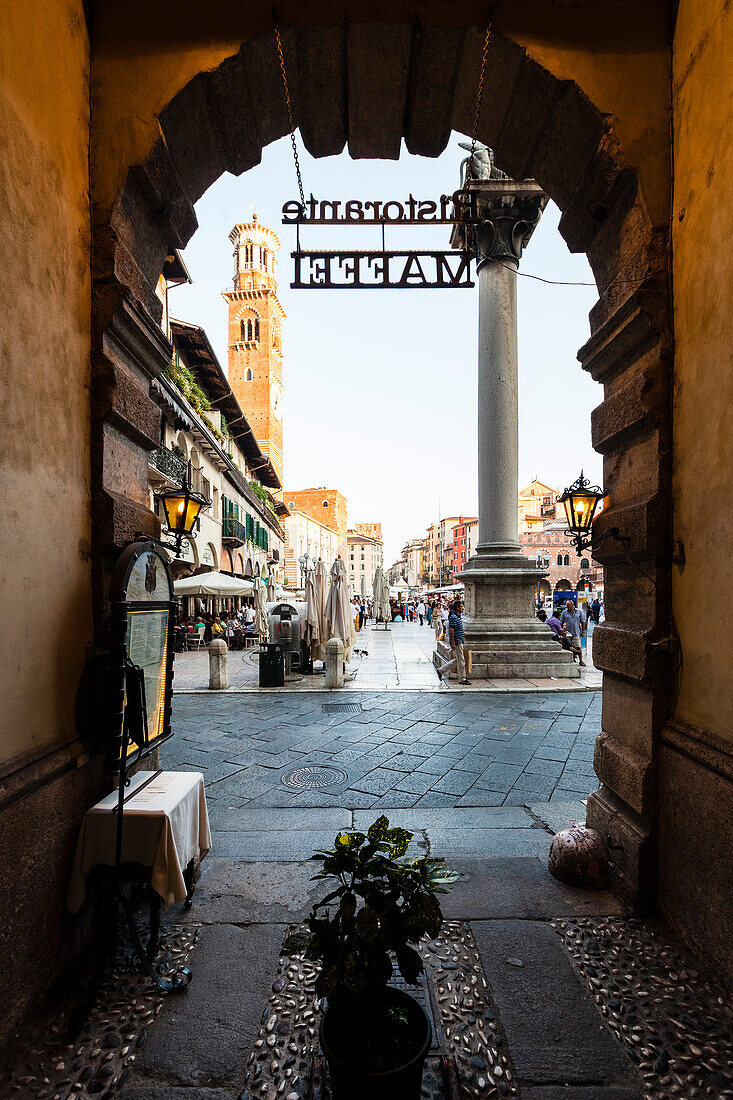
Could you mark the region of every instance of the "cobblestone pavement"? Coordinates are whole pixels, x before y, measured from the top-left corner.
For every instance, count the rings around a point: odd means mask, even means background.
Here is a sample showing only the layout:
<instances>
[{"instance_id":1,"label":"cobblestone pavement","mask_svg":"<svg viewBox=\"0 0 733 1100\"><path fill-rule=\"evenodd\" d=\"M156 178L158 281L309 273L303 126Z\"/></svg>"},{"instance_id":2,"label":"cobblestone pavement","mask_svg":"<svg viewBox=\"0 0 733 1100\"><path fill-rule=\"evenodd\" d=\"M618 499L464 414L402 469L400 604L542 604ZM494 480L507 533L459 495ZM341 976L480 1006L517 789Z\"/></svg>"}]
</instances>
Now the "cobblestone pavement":
<instances>
[{"instance_id":1,"label":"cobblestone pavement","mask_svg":"<svg viewBox=\"0 0 733 1100\"><path fill-rule=\"evenodd\" d=\"M601 693L554 694L542 693L424 695L420 692L355 693L337 703L332 693L280 695L181 695L174 700L173 727L176 735L160 752L165 768L202 770L214 820L229 809L280 807L337 807L353 809L521 806L538 802L577 801L599 786L592 767L594 741L600 727ZM292 771L313 768L326 769L322 774Z\"/></svg>"},{"instance_id":2,"label":"cobblestone pavement","mask_svg":"<svg viewBox=\"0 0 733 1100\"><path fill-rule=\"evenodd\" d=\"M389 691L419 690L427 692L526 691L546 690L583 691L601 686L602 674L592 666L592 640L586 658L588 665L578 678L525 680L477 680L464 687L453 680L439 681L433 664L434 632L426 625L394 622L388 630L368 624L357 636L355 651L347 670L349 675L343 690L348 692L368 690ZM230 691L265 691L269 693L319 691L325 689L325 673L317 673L312 676L292 675L282 689L258 689L258 658L255 651L230 650L228 663ZM208 691L209 663L207 650L176 654L174 688L177 693L201 690Z\"/></svg>"}]
</instances>

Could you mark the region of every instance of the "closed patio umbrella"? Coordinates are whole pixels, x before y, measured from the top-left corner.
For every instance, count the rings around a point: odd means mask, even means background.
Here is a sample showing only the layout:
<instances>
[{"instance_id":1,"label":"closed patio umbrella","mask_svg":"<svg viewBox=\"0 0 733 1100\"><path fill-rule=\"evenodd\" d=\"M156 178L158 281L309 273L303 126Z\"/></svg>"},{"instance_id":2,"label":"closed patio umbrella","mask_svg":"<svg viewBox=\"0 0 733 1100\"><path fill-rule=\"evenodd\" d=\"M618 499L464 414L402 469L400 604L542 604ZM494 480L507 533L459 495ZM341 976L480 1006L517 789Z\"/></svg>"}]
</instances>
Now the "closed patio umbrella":
<instances>
[{"instance_id":1,"label":"closed patio umbrella","mask_svg":"<svg viewBox=\"0 0 733 1100\"><path fill-rule=\"evenodd\" d=\"M267 590L267 598L268 602L273 602L277 599L276 592L276 583L272 572L268 571L266 582Z\"/></svg>"},{"instance_id":2,"label":"closed patio umbrella","mask_svg":"<svg viewBox=\"0 0 733 1100\"><path fill-rule=\"evenodd\" d=\"M383 574L382 581L381 604L381 616L385 623L390 623L392 618L390 599L390 587L388 577Z\"/></svg>"},{"instance_id":3,"label":"closed patio umbrella","mask_svg":"<svg viewBox=\"0 0 733 1100\"><path fill-rule=\"evenodd\" d=\"M316 586L316 570L312 568L306 571L305 584L306 613L305 630L305 641L311 648L312 656L315 656L321 641L321 618L319 614Z\"/></svg>"},{"instance_id":4,"label":"closed patio umbrella","mask_svg":"<svg viewBox=\"0 0 733 1100\"><path fill-rule=\"evenodd\" d=\"M381 597L383 569L381 565L376 567L374 575L372 588L373 600L373 614L376 621L380 618Z\"/></svg>"},{"instance_id":5,"label":"closed patio umbrella","mask_svg":"<svg viewBox=\"0 0 733 1100\"><path fill-rule=\"evenodd\" d=\"M255 613L254 626L255 630L261 637L266 639L268 635L268 628L266 608L266 587L262 577L257 576L253 583L254 607Z\"/></svg>"},{"instance_id":6,"label":"closed patio umbrella","mask_svg":"<svg viewBox=\"0 0 733 1100\"><path fill-rule=\"evenodd\" d=\"M353 607L350 603L346 578L346 566L343 560L339 555L334 562L331 571L331 586L326 604L327 638L338 637L343 641L344 649L344 660L348 662L351 655L351 651L356 639L353 614Z\"/></svg>"},{"instance_id":7,"label":"closed patio umbrella","mask_svg":"<svg viewBox=\"0 0 733 1100\"><path fill-rule=\"evenodd\" d=\"M361 580L361 588L360 593L362 598L366 598L367 594L366 575L362 573Z\"/></svg>"},{"instance_id":8,"label":"closed patio umbrella","mask_svg":"<svg viewBox=\"0 0 733 1100\"><path fill-rule=\"evenodd\" d=\"M318 634L317 651L313 653L313 658L325 661L325 646L328 636L325 610L328 592L328 576L325 563L320 557L316 564L314 572L314 590L315 612L318 618L319 628Z\"/></svg>"}]
</instances>

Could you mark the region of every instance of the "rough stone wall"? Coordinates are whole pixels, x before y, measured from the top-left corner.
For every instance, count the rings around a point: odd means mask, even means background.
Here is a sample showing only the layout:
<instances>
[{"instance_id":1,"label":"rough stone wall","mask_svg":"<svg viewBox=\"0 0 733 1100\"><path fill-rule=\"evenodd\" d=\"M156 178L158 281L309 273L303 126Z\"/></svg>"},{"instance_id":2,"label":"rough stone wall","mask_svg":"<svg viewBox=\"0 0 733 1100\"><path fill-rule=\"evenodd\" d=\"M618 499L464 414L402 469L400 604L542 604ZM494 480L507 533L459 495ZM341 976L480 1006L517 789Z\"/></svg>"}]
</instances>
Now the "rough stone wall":
<instances>
[{"instance_id":1,"label":"rough stone wall","mask_svg":"<svg viewBox=\"0 0 733 1100\"><path fill-rule=\"evenodd\" d=\"M673 485L675 560L672 570L674 620L680 637L682 663L675 714L663 731L664 747L660 758L661 796L660 902L666 914L702 953L717 964L733 986L733 868L730 856L733 849L733 650L730 637L730 570L733 511L729 485L733 459L733 433L730 410L733 397L732 325L733 307L733 263L727 243L733 233L733 212L728 185L733 173L733 68L730 55L733 9L712 0L682 0L678 8L673 56L674 195L672 221L675 356Z\"/></svg>"},{"instance_id":2,"label":"rough stone wall","mask_svg":"<svg viewBox=\"0 0 733 1100\"><path fill-rule=\"evenodd\" d=\"M91 295L89 202L89 45L81 0L61 0L32 11L20 0L0 4L0 349L3 474L0 483L0 567L4 641L0 669L2 708L0 747L0 955L4 975L0 988L0 1042L68 960L82 937L83 923L64 912L64 893L81 814L100 790L98 740L94 727L84 729L83 708L89 701L83 677L86 646L92 640L90 481L90 329Z\"/></svg>"}]
</instances>

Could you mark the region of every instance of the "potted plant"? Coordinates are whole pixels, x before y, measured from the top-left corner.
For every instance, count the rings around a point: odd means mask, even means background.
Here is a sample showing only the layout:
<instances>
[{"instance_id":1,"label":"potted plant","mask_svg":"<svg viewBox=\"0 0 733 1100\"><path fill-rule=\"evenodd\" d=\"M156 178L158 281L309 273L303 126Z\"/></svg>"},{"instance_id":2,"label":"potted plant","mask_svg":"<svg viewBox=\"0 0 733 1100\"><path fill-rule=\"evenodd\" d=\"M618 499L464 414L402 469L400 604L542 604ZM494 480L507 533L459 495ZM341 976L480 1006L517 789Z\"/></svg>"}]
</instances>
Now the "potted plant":
<instances>
[{"instance_id":1,"label":"potted plant","mask_svg":"<svg viewBox=\"0 0 733 1100\"><path fill-rule=\"evenodd\" d=\"M365 833L351 831L338 833L332 850L316 852L311 858L322 863L322 869L313 879L336 879L337 886L314 906L307 923L308 930L288 936L281 952L286 955L303 953L307 959L320 961L321 969L316 982L316 994L327 1002L320 1029L321 1046L328 1065L333 1100L416 1100L420 1097L423 1066L432 1040L429 1019L418 1001L405 992L388 986L395 963L407 984L416 984L425 967L416 946L423 937L436 937L443 920L437 895L459 876L447 868L443 859L433 857L403 858L413 834L402 828L390 828L388 819L382 815Z\"/></svg>"}]
</instances>

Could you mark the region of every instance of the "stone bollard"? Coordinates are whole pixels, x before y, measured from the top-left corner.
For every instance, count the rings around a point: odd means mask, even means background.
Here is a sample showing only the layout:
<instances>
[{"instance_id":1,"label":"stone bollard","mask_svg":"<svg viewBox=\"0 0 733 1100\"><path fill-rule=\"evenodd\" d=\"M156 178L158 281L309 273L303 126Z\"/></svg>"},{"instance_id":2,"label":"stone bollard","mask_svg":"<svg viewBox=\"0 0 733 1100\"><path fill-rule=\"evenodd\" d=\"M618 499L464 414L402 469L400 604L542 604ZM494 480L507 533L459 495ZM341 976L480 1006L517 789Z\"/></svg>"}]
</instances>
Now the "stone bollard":
<instances>
[{"instance_id":1,"label":"stone bollard","mask_svg":"<svg viewBox=\"0 0 733 1100\"><path fill-rule=\"evenodd\" d=\"M325 663L326 675L326 689L335 689L342 688L344 683L343 669L344 655L344 648L342 640L336 636L326 642L326 659Z\"/></svg>"},{"instance_id":2,"label":"stone bollard","mask_svg":"<svg viewBox=\"0 0 733 1100\"><path fill-rule=\"evenodd\" d=\"M220 638L214 638L209 645L209 689L224 690L228 689L228 648L226 642Z\"/></svg>"}]
</instances>

